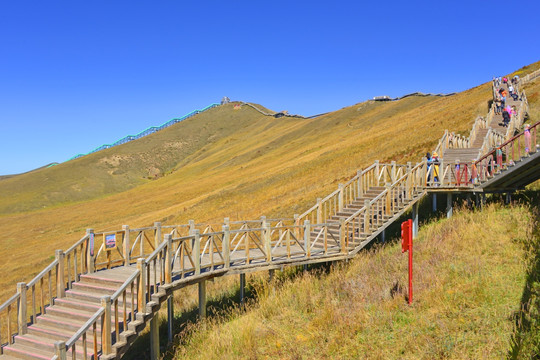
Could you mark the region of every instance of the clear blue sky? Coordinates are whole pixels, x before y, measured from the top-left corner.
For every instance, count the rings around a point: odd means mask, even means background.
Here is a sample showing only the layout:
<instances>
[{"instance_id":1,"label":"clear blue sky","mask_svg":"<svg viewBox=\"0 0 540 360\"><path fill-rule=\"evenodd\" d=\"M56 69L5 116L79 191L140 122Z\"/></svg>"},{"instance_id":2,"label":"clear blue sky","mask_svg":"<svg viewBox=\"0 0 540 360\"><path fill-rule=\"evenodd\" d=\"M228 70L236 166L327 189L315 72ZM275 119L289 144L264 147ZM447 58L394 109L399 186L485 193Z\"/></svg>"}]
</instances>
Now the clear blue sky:
<instances>
[{"instance_id":1,"label":"clear blue sky","mask_svg":"<svg viewBox=\"0 0 540 360\"><path fill-rule=\"evenodd\" d=\"M88 152L96 147L219 101L222 97L259 103L272 109L308 115L334 110L383 94L394 96L416 91L435 93L461 91L490 80L492 76L507 73L540 59L540 1L535 1L321 1L133 1L0 1L0 150L1 156L0 174L24 172L54 161L62 162L76 154Z\"/></svg>"}]
</instances>

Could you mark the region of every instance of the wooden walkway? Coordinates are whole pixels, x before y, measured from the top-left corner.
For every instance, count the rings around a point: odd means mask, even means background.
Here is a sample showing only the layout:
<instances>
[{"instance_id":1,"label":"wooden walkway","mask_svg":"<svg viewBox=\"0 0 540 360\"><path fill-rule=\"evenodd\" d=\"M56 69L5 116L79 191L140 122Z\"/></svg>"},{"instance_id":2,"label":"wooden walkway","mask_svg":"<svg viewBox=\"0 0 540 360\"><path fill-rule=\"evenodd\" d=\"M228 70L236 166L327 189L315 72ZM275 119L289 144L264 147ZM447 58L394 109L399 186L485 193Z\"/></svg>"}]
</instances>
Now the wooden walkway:
<instances>
[{"instance_id":1,"label":"wooden walkway","mask_svg":"<svg viewBox=\"0 0 540 360\"><path fill-rule=\"evenodd\" d=\"M416 230L418 226L417 202L430 191L483 191L504 178L505 188L510 189L519 181L519 186L538 178L538 172L530 171L528 178L519 177L511 168L538 166L540 157L537 148L539 122L533 125L529 153L524 150L525 135L503 134L497 126L498 118L491 113L485 118L476 119L469 138L454 136L446 132L436 150L442 153L441 182L428 181L430 169L424 161L417 164L381 164L377 162L362 171L302 214L289 219L266 219L232 222L225 218L222 224L195 224L192 220L187 224L162 226L159 222L147 228L133 229L126 225L117 231L97 232L89 229L86 235L66 251L57 251L53 262L28 283L18 283L16 294L0 306L0 359L98 359L118 359L123 355L145 327L150 322L154 358L158 356L156 313L175 290L221 276L351 258L412 207ZM522 100L514 104L522 110L513 120L512 129L520 129L526 110L526 98L523 91Z\"/></svg>"}]
</instances>

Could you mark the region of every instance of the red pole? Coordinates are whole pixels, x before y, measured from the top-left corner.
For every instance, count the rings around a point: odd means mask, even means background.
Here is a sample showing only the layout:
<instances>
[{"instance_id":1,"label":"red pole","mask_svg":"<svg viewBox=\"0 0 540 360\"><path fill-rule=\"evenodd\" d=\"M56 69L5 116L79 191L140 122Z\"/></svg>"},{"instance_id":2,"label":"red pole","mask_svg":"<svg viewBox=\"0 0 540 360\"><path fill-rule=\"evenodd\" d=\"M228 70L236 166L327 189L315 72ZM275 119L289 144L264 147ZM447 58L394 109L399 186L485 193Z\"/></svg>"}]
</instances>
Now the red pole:
<instances>
[{"instance_id":1,"label":"red pole","mask_svg":"<svg viewBox=\"0 0 540 360\"><path fill-rule=\"evenodd\" d=\"M412 221L410 218L408 221L409 239L410 243L409 244L409 294L408 301L409 305L412 304L413 294L413 287L412 283L413 275L413 248L412 225Z\"/></svg>"}]
</instances>

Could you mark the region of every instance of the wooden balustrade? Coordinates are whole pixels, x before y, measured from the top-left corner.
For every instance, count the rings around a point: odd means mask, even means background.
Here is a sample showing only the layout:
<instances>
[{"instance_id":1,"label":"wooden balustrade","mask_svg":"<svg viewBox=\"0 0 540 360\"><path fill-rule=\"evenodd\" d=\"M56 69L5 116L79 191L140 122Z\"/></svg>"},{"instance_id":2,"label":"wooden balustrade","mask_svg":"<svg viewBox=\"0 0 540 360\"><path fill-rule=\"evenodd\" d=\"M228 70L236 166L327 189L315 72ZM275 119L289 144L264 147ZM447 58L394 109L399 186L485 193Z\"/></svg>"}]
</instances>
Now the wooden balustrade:
<instances>
[{"instance_id":1,"label":"wooden balustrade","mask_svg":"<svg viewBox=\"0 0 540 360\"><path fill-rule=\"evenodd\" d=\"M540 122L537 122L530 127L530 140L527 140L524 132L522 132L496 147L496 148L486 154L475 163L478 173L478 181L486 181L502 170L507 168L522 158L538 151Z\"/></svg>"},{"instance_id":2,"label":"wooden balustrade","mask_svg":"<svg viewBox=\"0 0 540 360\"><path fill-rule=\"evenodd\" d=\"M98 322L103 322L106 315L106 307L100 307L92 316L67 342L59 342L55 344L56 354L59 360L65 360L67 351L71 350L71 359L76 360L77 358L77 349L80 344L83 354L83 359L90 359L93 355L93 359L97 359L100 354L107 354L106 350L103 346L104 342L102 341L100 347L98 340ZM88 352L88 341L87 337L89 332L92 337L92 351ZM104 332L102 331L103 336Z\"/></svg>"}]
</instances>

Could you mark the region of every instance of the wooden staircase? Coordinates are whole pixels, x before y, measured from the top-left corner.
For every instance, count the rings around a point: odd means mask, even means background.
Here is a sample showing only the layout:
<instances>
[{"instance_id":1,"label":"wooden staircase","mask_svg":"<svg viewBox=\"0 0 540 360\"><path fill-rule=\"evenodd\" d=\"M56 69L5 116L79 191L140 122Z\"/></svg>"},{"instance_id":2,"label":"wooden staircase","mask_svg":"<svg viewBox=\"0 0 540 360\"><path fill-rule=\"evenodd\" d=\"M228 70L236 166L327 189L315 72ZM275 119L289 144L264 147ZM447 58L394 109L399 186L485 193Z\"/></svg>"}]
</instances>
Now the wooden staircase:
<instances>
[{"instance_id":1,"label":"wooden staircase","mask_svg":"<svg viewBox=\"0 0 540 360\"><path fill-rule=\"evenodd\" d=\"M135 270L131 267L118 267L108 271L81 275L80 280L71 284L72 288L65 291L65 297L58 297L54 299L54 305L45 308L45 313L37 316L34 324L28 326L26 335L15 335L14 343L3 348L4 354L0 359L16 358L21 359L51 359L55 353L54 343L59 340L68 341L102 306L101 301L102 297L113 295ZM76 343L77 358L84 358L84 348L86 344L87 355L91 358L95 348L100 348L102 335L101 322L96 323L95 335L93 330L87 332L85 344L81 338ZM119 315L123 317L123 302L119 299ZM132 302L126 301L126 308L131 310ZM67 357L72 357L71 349L67 351ZM132 294L128 291L128 300Z\"/></svg>"},{"instance_id":2,"label":"wooden staircase","mask_svg":"<svg viewBox=\"0 0 540 360\"><path fill-rule=\"evenodd\" d=\"M428 169L425 162L413 165L381 164L377 161L329 195L303 214L295 217L292 224L277 223L274 227L265 220L253 226L231 229L228 218L220 228L200 232L190 220L188 236L177 229L185 225L167 225L162 228L160 223L154 223L153 227L134 229L124 226L120 231L98 233L104 237L114 232L119 238L117 267L111 266L110 253L95 248L93 231L88 230L86 235L65 252L58 250L54 261L28 284L20 283L16 294L0 306L0 312L6 310L7 328L0 329L2 348L0 360L21 359L120 359L174 290L219 276L265 269L278 269L284 266L338 260L350 258L402 215L429 190L436 190L426 183ZM467 148L448 148L442 155L443 164L470 163L478 157L490 128L498 130L496 116L487 129L476 129L475 137ZM540 152L528 157L532 171L522 182L537 178L540 166ZM145 231L153 233L155 242L149 252L143 249L144 241L151 237ZM48 276L48 301L43 301L44 281ZM499 177L511 172L512 163L495 176ZM503 186L485 178L483 186ZM109 258L108 264L97 258L105 253ZM41 305L35 289L41 283ZM9 318L17 312L16 326ZM30 302L32 310L27 313L26 307ZM471 182L465 185L471 188L477 185ZM140 245L140 254L132 253ZM68 275L64 279L64 266ZM319 240L324 231L324 241ZM445 191L456 191L457 187Z\"/></svg>"}]
</instances>

